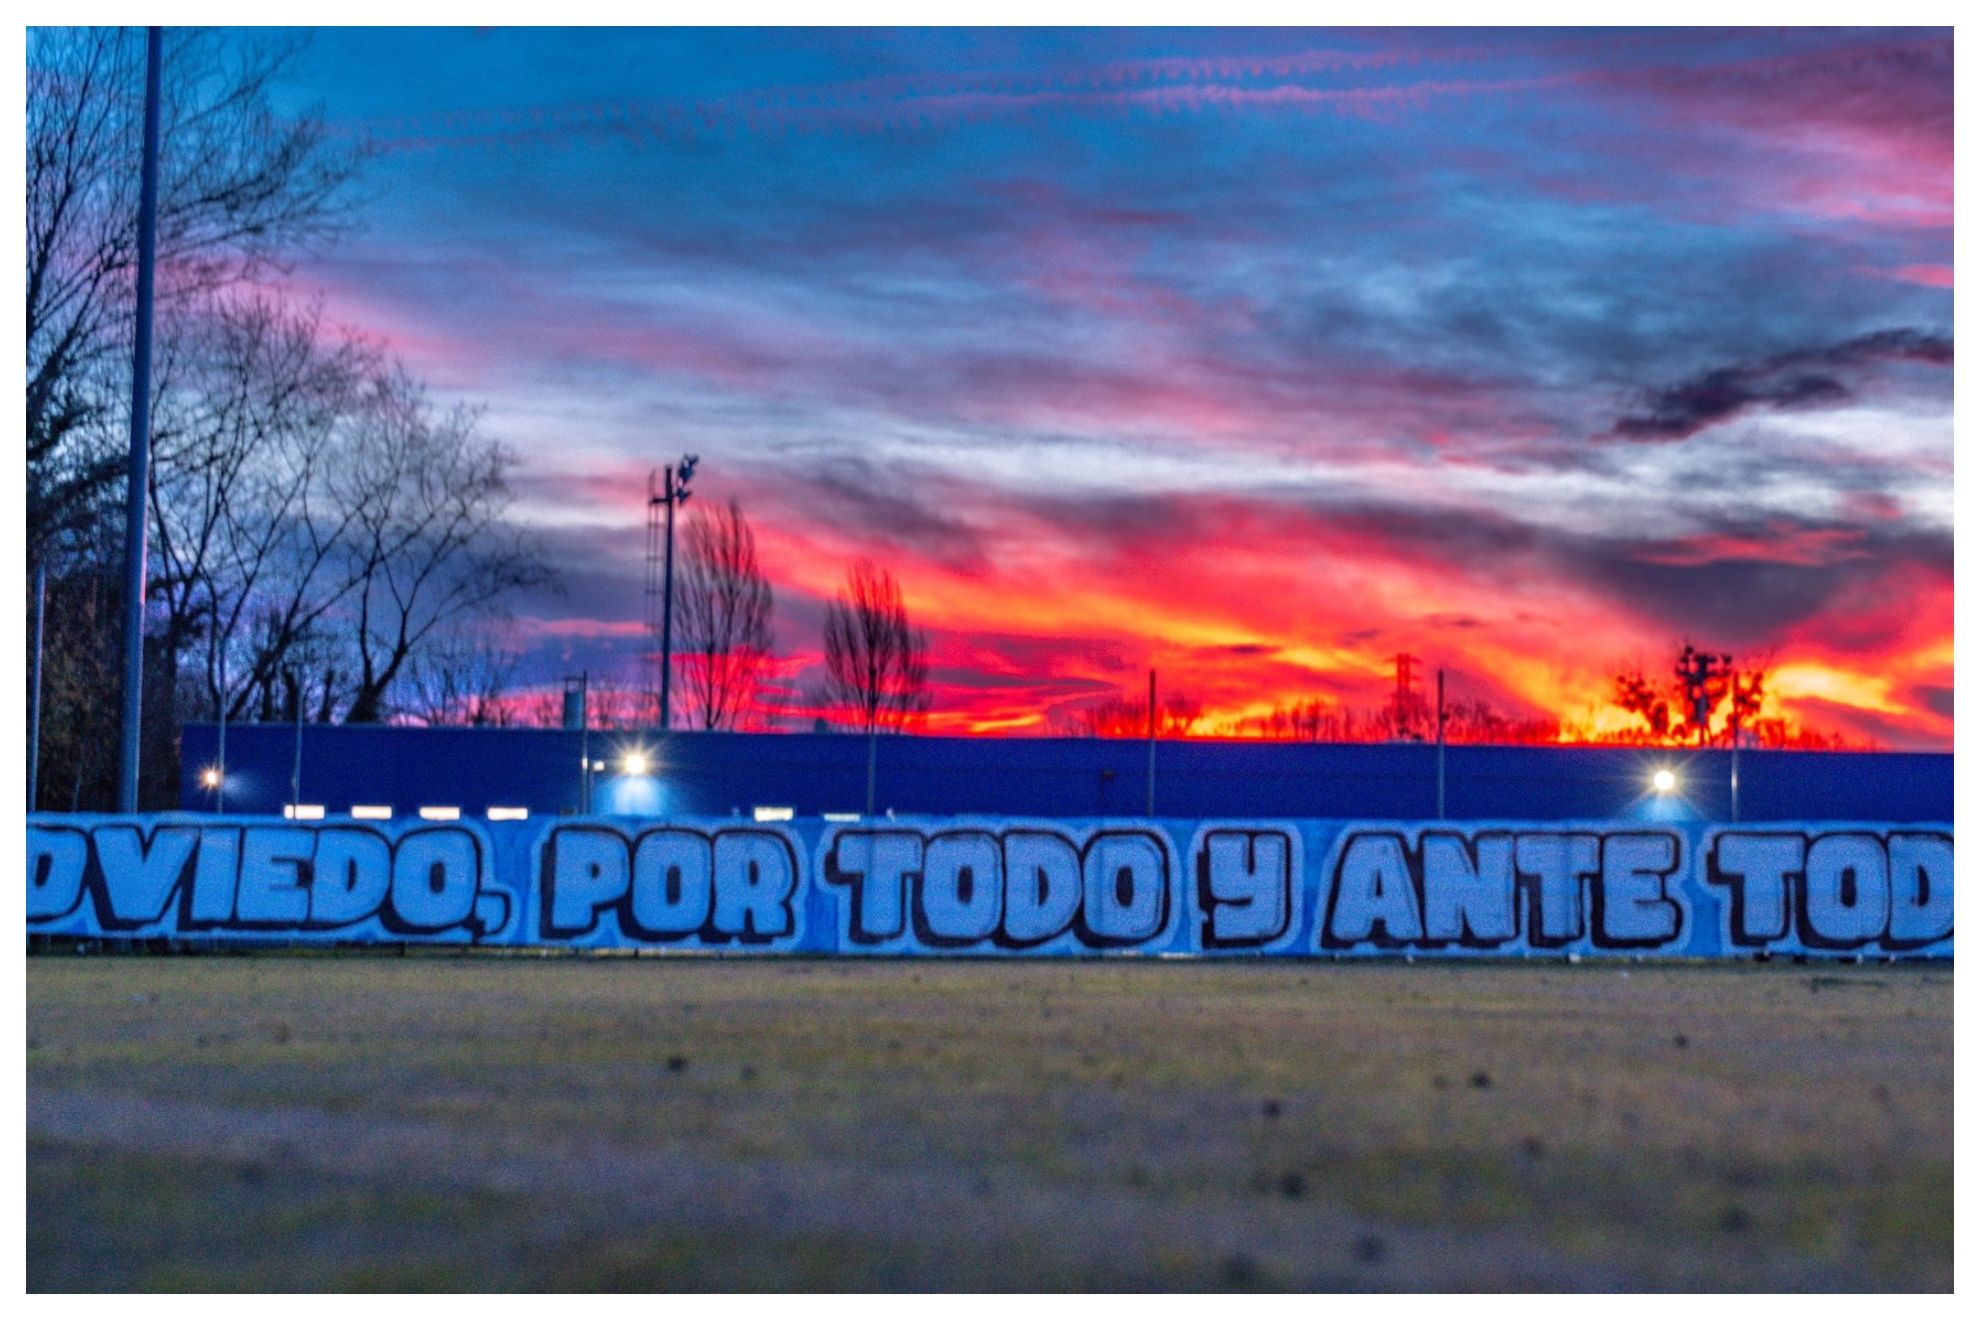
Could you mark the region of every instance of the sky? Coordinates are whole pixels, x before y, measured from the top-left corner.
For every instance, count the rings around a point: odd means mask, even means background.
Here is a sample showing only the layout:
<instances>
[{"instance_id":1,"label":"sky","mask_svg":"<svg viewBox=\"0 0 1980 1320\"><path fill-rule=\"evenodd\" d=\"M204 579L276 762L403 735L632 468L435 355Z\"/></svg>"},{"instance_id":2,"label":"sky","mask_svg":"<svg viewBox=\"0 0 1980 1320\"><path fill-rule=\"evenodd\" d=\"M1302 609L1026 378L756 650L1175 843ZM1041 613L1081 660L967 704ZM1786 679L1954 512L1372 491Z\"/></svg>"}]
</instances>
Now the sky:
<instances>
[{"instance_id":1,"label":"sky","mask_svg":"<svg viewBox=\"0 0 1980 1320\"><path fill-rule=\"evenodd\" d=\"M534 682L584 668L634 682L643 641L645 486L652 468L698 453L695 501L740 501L773 584L781 681L800 690L818 670L824 605L862 555L889 567L931 642L931 732L1040 733L1098 699L1144 691L1149 668L1218 725L1305 700L1367 708L1385 701L1397 652L1447 670L1452 695L1598 732L1631 722L1609 703L1619 667L1665 673L1683 641L1772 667L1768 713L1890 748L1951 750L1953 677L1953 42L1943 31L1189 30L331 30L318 33L283 96L320 111L339 140L370 142L356 231L290 273L335 319L384 341L445 401L467 401L520 457L518 512L539 528L566 590L516 602Z\"/></svg>"}]
</instances>

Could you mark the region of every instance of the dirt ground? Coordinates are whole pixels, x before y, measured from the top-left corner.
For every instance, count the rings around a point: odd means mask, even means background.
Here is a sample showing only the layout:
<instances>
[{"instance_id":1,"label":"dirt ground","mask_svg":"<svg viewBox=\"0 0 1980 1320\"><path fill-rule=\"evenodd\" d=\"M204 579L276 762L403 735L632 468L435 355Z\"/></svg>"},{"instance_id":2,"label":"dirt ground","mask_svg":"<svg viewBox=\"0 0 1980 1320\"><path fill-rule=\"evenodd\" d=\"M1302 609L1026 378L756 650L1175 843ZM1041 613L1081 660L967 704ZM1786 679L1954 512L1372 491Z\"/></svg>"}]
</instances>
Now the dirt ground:
<instances>
[{"instance_id":1,"label":"dirt ground","mask_svg":"<svg viewBox=\"0 0 1980 1320\"><path fill-rule=\"evenodd\" d=\"M1953 970L1945 966L1069 961L996 962L315 954L133 956L59 952L27 960L27 1280L30 1290L163 1289L1948 1290L1953 1282Z\"/></svg>"}]
</instances>

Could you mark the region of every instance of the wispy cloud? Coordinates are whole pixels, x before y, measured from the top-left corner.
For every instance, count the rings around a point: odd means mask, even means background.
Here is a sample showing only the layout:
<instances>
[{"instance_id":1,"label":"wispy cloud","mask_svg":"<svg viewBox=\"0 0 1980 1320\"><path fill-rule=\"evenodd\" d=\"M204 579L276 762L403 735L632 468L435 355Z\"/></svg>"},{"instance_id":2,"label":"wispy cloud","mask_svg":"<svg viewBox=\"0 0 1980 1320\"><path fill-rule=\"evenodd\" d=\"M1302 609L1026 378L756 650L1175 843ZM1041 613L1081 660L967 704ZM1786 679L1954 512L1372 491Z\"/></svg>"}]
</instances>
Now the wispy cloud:
<instances>
[{"instance_id":1,"label":"wispy cloud","mask_svg":"<svg viewBox=\"0 0 1980 1320\"><path fill-rule=\"evenodd\" d=\"M1707 427L1755 410L1788 410L1838 406L1857 397L1851 381L1876 365L1902 361L1949 368L1954 360L1951 337L1912 329L1891 329L1860 336L1840 343L1791 351L1750 362L1716 368L1678 384L1649 392L1640 411L1620 418L1609 435L1624 440L1672 441L1687 439Z\"/></svg>"},{"instance_id":2,"label":"wispy cloud","mask_svg":"<svg viewBox=\"0 0 1980 1320\"><path fill-rule=\"evenodd\" d=\"M1883 737L1942 745L1950 680L1953 39L1947 31L1360 32L672 31L605 33L326 32L321 95L336 129L380 144L366 231L296 273L341 317L377 332L527 455L522 505L550 531L569 595L539 607L558 663L627 663L639 650L645 472L686 450L701 453L707 498L737 497L757 525L791 675L815 665L822 607L852 557L881 556L936 637L941 728L1029 729L1156 664L1224 716L1303 696L1376 701L1395 650L1431 656L1522 711L1602 703L1613 657L1685 636L1825 672L1824 718L1860 708ZM1888 669L1875 704L1844 700Z\"/></svg>"}]
</instances>

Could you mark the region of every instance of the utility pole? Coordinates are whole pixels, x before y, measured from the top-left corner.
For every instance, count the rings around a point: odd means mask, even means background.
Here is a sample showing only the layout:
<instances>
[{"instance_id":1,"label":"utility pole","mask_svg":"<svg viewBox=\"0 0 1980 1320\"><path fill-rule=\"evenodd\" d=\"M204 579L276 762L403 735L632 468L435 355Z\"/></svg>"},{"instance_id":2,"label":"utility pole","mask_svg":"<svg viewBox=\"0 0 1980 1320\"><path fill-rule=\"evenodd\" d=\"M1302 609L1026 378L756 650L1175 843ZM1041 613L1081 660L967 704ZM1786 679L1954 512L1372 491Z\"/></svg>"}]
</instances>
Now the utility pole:
<instances>
[{"instance_id":1,"label":"utility pole","mask_svg":"<svg viewBox=\"0 0 1980 1320\"><path fill-rule=\"evenodd\" d=\"M588 752L588 669L574 679L566 676L564 683L562 725L565 730L575 729L580 732L580 772L578 802L578 815L589 815L590 809L592 768Z\"/></svg>"},{"instance_id":2,"label":"utility pole","mask_svg":"<svg viewBox=\"0 0 1980 1320\"><path fill-rule=\"evenodd\" d=\"M873 817L876 807L877 743L878 710L872 710L867 713L867 731L868 753L866 783L865 816L869 820Z\"/></svg>"},{"instance_id":3,"label":"utility pole","mask_svg":"<svg viewBox=\"0 0 1980 1320\"><path fill-rule=\"evenodd\" d=\"M1730 676L1733 698L1731 710L1731 762L1730 771L1731 819L1736 825L1739 821L1739 754L1743 695L1738 671L1734 670Z\"/></svg>"},{"instance_id":4,"label":"utility pole","mask_svg":"<svg viewBox=\"0 0 1980 1320\"><path fill-rule=\"evenodd\" d=\"M698 456L690 454L664 469L664 475L649 474L648 562L648 633L657 631L660 648L659 727L664 734L671 726L671 642L674 528L676 507L689 499L689 484L698 461ZM664 553L663 582L656 602L653 581L656 513L664 507Z\"/></svg>"},{"instance_id":5,"label":"utility pole","mask_svg":"<svg viewBox=\"0 0 1980 1320\"><path fill-rule=\"evenodd\" d=\"M1147 731L1148 749L1147 784L1147 815L1152 820L1155 815L1155 753L1157 695L1156 672L1152 667L1149 674L1148 717Z\"/></svg>"},{"instance_id":6,"label":"utility pole","mask_svg":"<svg viewBox=\"0 0 1980 1320\"><path fill-rule=\"evenodd\" d=\"M125 548L124 673L118 810L129 815L137 810L141 729L147 513L149 461L149 400L155 264L162 28L147 28L146 86L138 236L137 298L132 392Z\"/></svg>"},{"instance_id":7,"label":"utility pole","mask_svg":"<svg viewBox=\"0 0 1980 1320\"><path fill-rule=\"evenodd\" d=\"M1441 822L1445 817L1446 794L1445 761L1446 731L1445 696L1445 670L1440 666L1437 671L1436 760L1437 817Z\"/></svg>"},{"instance_id":8,"label":"utility pole","mask_svg":"<svg viewBox=\"0 0 1980 1320\"><path fill-rule=\"evenodd\" d=\"M300 813L300 777L302 765L303 695L301 676L299 672L291 671L290 687L294 706L294 735L291 792L291 819L299 818Z\"/></svg>"},{"instance_id":9,"label":"utility pole","mask_svg":"<svg viewBox=\"0 0 1980 1320\"><path fill-rule=\"evenodd\" d=\"M1736 710L1733 719L1733 735L1730 782L1731 796L1731 819L1736 825L1739 821L1739 718Z\"/></svg>"},{"instance_id":10,"label":"utility pole","mask_svg":"<svg viewBox=\"0 0 1980 1320\"><path fill-rule=\"evenodd\" d=\"M227 730L227 690L225 652L223 648L219 655L219 695L217 703L218 739L215 789L216 793L215 814L224 814L227 766L226 740Z\"/></svg>"}]
</instances>

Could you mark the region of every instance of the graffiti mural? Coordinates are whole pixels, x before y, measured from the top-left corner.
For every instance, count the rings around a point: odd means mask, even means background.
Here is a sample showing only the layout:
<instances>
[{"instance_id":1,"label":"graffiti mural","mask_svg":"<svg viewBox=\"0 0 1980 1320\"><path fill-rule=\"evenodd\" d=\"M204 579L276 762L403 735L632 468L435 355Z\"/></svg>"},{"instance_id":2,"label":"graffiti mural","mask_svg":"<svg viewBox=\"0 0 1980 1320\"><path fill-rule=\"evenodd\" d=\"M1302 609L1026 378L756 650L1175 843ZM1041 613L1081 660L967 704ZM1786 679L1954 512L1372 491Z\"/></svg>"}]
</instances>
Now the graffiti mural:
<instances>
[{"instance_id":1,"label":"graffiti mural","mask_svg":"<svg viewBox=\"0 0 1980 1320\"><path fill-rule=\"evenodd\" d=\"M542 834L533 871L538 880L533 931L538 942L618 945L693 943L700 946L794 947L800 931L796 903L802 871L799 844L789 831L759 827L673 825L629 832L614 823L557 824Z\"/></svg>"},{"instance_id":2,"label":"graffiti mural","mask_svg":"<svg viewBox=\"0 0 1980 1320\"><path fill-rule=\"evenodd\" d=\"M1793 830L1716 830L1707 845L1706 879L1726 892L1724 936L1730 948L1763 949L1789 940L1809 950L1907 952L1950 943L1953 929L1953 851L1950 831L1797 831Z\"/></svg>"},{"instance_id":3,"label":"graffiti mural","mask_svg":"<svg viewBox=\"0 0 1980 1320\"><path fill-rule=\"evenodd\" d=\"M402 942L852 955L1523 956L1750 956L1763 953L1951 958L1953 950L1952 828L1820 821L1746 828L1699 823L1351 822L1316 820L1038 820L966 817L760 824L736 819L655 821L619 818L444 823L297 822L170 815L145 817L35 816L28 822L27 915L29 933L131 938L184 937L249 941Z\"/></svg>"},{"instance_id":4,"label":"graffiti mural","mask_svg":"<svg viewBox=\"0 0 1980 1320\"><path fill-rule=\"evenodd\" d=\"M201 822L136 818L82 820L87 824L32 820L28 832L27 907L29 930L145 935L253 934L357 940L494 941L510 935L519 906L515 892L492 881L490 838L479 826L415 824L397 829L342 823Z\"/></svg>"}]
</instances>

